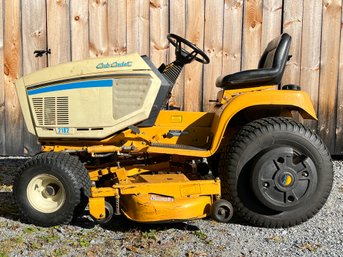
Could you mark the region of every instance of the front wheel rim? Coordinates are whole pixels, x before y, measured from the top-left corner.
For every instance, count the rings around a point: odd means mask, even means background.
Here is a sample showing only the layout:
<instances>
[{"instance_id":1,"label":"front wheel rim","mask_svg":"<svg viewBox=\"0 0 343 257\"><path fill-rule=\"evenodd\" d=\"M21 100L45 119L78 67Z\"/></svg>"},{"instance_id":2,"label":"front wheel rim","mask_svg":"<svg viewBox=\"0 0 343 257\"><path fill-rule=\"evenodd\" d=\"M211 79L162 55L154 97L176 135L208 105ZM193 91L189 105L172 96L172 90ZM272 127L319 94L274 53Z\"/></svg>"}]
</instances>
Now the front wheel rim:
<instances>
[{"instance_id":1,"label":"front wheel rim","mask_svg":"<svg viewBox=\"0 0 343 257\"><path fill-rule=\"evenodd\" d=\"M33 208L40 212L45 213L52 213L58 211L64 203L66 199L66 192L64 187L60 180L54 176L49 174L40 174L31 179L27 187L27 197L29 202Z\"/></svg>"}]
</instances>

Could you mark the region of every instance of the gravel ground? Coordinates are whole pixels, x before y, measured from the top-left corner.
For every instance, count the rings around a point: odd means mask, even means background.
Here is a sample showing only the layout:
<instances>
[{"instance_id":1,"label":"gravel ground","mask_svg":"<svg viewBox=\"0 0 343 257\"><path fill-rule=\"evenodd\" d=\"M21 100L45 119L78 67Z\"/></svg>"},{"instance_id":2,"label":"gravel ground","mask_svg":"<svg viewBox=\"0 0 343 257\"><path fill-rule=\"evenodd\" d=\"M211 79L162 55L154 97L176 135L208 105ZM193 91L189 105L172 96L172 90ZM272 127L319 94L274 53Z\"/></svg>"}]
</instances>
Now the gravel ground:
<instances>
[{"instance_id":1,"label":"gravel ground","mask_svg":"<svg viewBox=\"0 0 343 257\"><path fill-rule=\"evenodd\" d=\"M0 257L11 256L146 256L268 256L343 256L343 161L334 161L335 179L333 190L324 208L313 218L304 224L288 229L269 229L253 227L237 220L227 224L222 224L209 220L198 220L178 224L158 225L142 225L128 221L123 218L118 218L105 228L93 223L86 217L71 225L42 228L20 222L12 197L12 182L16 167L25 161L24 159L9 160L0 158Z\"/></svg>"}]
</instances>

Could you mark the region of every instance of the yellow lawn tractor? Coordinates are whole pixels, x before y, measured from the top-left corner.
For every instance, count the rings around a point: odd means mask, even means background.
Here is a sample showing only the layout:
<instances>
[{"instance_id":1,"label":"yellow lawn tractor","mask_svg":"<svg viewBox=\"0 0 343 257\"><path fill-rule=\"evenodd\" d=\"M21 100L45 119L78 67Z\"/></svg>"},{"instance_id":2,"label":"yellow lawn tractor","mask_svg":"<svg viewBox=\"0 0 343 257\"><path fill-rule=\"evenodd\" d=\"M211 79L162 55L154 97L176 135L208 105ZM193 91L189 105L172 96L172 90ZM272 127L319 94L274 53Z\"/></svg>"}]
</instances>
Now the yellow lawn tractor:
<instances>
[{"instance_id":1,"label":"yellow lawn tractor","mask_svg":"<svg viewBox=\"0 0 343 257\"><path fill-rule=\"evenodd\" d=\"M297 112L305 119L317 119L310 97L296 85L280 85L289 54L291 38L288 34L283 34L269 43L261 58L257 69L244 71L218 78L216 85L220 90L211 112L191 112L171 110L168 103L173 86L184 66L195 60L204 64L209 63L209 57L195 45L180 36L170 34L166 37L175 48L176 61L156 68L147 56L131 55L100 58L67 63L44 69L23 77L16 81L16 87L28 131L37 136L42 146L42 152L36 155L21 167L14 183L14 195L21 214L27 221L40 226L50 226L68 223L83 213L87 205L91 216L100 222L107 222L115 215L123 215L131 220L144 223L171 222L210 217L221 222L228 222L235 211L236 215L257 226L274 227L288 227L306 221L319 211L326 201L332 187L333 172L330 154L322 141L315 133L292 119L293 112Z\"/></svg>"}]
</instances>

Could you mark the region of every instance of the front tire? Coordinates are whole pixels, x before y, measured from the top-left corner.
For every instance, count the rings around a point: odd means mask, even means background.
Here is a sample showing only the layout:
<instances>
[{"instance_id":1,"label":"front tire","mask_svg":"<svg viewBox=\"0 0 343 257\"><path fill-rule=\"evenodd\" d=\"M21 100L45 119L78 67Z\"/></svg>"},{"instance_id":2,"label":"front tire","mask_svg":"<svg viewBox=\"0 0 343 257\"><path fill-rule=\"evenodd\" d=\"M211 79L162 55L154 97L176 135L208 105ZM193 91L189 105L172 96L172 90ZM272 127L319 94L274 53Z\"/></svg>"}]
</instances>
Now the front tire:
<instances>
[{"instance_id":1,"label":"front tire","mask_svg":"<svg viewBox=\"0 0 343 257\"><path fill-rule=\"evenodd\" d=\"M20 169L18 174L15 179L13 191L16 202L23 218L30 223L43 227L66 224L70 222L75 214L75 210L80 207L85 196L89 196L90 182L87 171L78 158L65 153L44 153L37 155L25 163Z\"/></svg>"},{"instance_id":2,"label":"front tire","mask_svg":"<svg viewBox=\"0 0 343 257\"><path fill-rule=\"evenodd\" d=\"M326 201L332 188L333 178L333 170L330 155L322 140L314 133L301 124L289 119L279 117L275 118L265 118L251 122L243 127L238 133L230 147L227 147L225 151L221 156L219 172L222 182L222 195L233 204L236 214L254 225L266 227L287 227L299 224L309 219L319 211Z\"/></svg>"}]
</instances>

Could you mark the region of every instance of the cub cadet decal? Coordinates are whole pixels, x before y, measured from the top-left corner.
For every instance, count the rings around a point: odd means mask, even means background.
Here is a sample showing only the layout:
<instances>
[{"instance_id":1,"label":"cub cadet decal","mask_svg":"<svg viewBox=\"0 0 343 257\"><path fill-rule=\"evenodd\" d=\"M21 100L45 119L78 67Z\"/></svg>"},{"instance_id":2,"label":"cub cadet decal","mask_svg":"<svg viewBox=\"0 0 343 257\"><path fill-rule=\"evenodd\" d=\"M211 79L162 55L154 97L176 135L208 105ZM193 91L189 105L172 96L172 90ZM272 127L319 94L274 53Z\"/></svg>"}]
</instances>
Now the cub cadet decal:
<instances>
[{"instance_id":1,"label":"cub cadet decal","mask_svg":"<svg viewBox=\"0 0 343 257\"><path fill-rule=\"evenodd\" d=\"M100 63L95 67L98 69L110 68L125 67L130 67L132 66L132 62L130 61L126 62L114 62L110 64L111 63Z\"/></svg>"},{"instance_id":2,"label":"cub cadet decal","mask_svg":"<svg viewBox=\"0 0 343 257\"><path fill-rule=\"evenodd\" d=\"M288 174L284 174L286 175L283 175L281 181L283 186L286 187L290 186L292 184L293 180L292 176Z\"/></svg>"}]
</instances>

